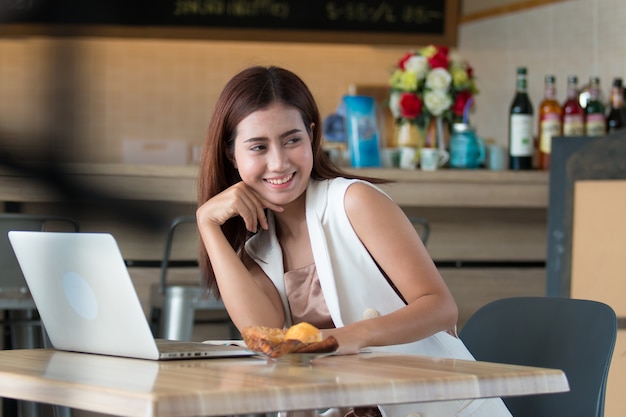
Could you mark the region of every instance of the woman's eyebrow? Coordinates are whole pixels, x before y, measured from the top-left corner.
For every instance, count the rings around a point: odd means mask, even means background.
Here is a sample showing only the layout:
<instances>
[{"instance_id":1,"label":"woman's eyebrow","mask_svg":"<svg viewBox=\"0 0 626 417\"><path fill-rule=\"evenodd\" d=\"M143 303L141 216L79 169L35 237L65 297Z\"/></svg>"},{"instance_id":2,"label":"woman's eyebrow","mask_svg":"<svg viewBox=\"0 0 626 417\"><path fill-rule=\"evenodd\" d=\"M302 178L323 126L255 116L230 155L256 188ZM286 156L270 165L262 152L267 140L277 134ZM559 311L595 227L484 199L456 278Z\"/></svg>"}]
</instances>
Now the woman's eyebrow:
<instances>
[{"instance_id":1,"label":"woman's eyebrow","mask_svg":"<svg viewBox=\"0 0 626 417\"><path fill-rule=\"evenodd\" d=\"M280 135L281 138L284 138L293 134L303 132L301 131L303 130L295 128L297 129L292 129Z\"/></svg>"},{"instance_id":2,"label":"woman's eyebrow","mask_svg":"<svg viewBox=\"0 0 626 417\"><path fill-rule=\"evenodd\" d=\"M293 134L303 132L301 131L303 130L295 128L297 129L292 129L285 132L279 135L279 139L283 139ZM244 139L244 143L266 141L269 139L266 137L252 137L245 140Z\"/></svg>"},{"instance_id":3,"label":"woman's eyebrow","mask_svg":"<svg viewBox=\"0 0 626 417\"><path fill-rule=\"evenodd\" d=\"M265 141L269 140L265 137L252 137L250 138L246 139L245 138L244 143L259 142Z\"/></svg>"}]
</instances>

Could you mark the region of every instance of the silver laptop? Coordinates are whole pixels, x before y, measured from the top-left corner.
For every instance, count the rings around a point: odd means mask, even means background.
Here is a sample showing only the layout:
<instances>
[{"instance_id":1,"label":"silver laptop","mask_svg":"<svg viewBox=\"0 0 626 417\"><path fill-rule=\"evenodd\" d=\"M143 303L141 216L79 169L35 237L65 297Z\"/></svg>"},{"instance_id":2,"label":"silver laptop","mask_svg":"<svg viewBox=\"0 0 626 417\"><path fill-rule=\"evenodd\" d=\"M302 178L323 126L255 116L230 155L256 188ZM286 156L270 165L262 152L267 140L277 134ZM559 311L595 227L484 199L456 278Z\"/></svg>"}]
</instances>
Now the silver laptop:
<instances>
[{"instance_id":1,"label":"silver laptop","mask_svg":"<svg viewBox=\"0 0 626 417\"><path fill-rule=\"evenodd\" d=\"M252 356L256 353L239 346L154 339L120 251L113 236L106 233L67 233L11 231L8 236L51 342L55 349L154 360L192 358L211 358Z\"/></svg>"}]
</instances>

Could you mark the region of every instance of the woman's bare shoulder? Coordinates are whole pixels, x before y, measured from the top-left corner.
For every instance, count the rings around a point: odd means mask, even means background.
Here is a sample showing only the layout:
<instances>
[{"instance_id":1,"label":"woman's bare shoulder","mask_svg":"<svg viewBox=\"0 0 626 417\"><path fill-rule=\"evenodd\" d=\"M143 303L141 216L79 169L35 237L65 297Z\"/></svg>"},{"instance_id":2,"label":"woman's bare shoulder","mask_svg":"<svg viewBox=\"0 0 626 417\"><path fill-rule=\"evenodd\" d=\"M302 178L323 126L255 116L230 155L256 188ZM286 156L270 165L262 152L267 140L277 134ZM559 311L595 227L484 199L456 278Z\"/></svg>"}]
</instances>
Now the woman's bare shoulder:
<instances>
[{"instance_id":1,"label":"woman's bare shoulder","mask_svg":"<svg viewBox=\"0 0 626 417\"><path fill-rule=\"evenodd\" d=\"M374 185L363 181L358 181L349 185L346 191L344 199L345 205L348 212L351 208L360 209L366 208L363 205L374 204L379 204L395 206L396 204L381 189Z\"/></svg>"}]
</instances>

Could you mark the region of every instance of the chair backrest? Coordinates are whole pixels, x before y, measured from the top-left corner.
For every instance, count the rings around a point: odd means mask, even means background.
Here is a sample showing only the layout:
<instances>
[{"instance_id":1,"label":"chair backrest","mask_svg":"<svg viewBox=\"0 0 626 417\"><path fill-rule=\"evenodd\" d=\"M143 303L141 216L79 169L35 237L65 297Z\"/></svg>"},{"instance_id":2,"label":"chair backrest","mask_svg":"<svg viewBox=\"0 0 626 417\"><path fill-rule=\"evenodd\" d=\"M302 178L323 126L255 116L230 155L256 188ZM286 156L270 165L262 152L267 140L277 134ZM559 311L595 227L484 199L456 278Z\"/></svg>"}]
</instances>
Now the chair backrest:
<instances>
[{"instance_id":1,"label":"chair backrest","mask_svg":"<svg viewBox=\"0 0 626 417\"><path fill-rule=\"evenodd\" d=\"M494 301L484 306L471 316L461 330L459 336L477 360L561 369L566 373L570 386L570 391L566 393L504 398L505 403L514 417L532 416L537 417L557 416L580 417L602 417L604 413L604 403L607 377L617 335L617 321L615 313L610 306L596 301L550 297L516 297Z\"/></svg>"},{"instance_id":2,"label":"chair backrest","mask_svg":"<svg viewBox=\"0 0 626 417\"><path fill-rule=\"evenodd\" d=\"M426 245L428 241L430 233L430 223L427 218L420 217L408 216L410 221L416 229L424 245Z\"/></svg>"},{"instance_id":3,"label":"chair backrest","mask_svg":"<svg viewBox=\"0 0 626 417\"><path fill-rule=\"evenodd\" d=\"M15 213L0 213L0 287L4 290L23 290L27 288L26 283L13 250L8 239L8 232L12 230L31 231L62 231L79 232L79 226L78 221L69 217L50 215L27 214Z\"/></svg>"},{"instance_id":4,"label":"chair backrest","mask_svg":"<svg viewBox=\"0 0 626 417\"><path fill-rule=\"evenodd\" d=\"M167 286L167 275L171 260L170 261L175 232L179 226L186 224L196 224L196 215L182 215L173 219L167 232L166 237L163 254L161 261L160 280L160 286L159 290L161 294L164 294Z\"/></svg>"}]
</instances>

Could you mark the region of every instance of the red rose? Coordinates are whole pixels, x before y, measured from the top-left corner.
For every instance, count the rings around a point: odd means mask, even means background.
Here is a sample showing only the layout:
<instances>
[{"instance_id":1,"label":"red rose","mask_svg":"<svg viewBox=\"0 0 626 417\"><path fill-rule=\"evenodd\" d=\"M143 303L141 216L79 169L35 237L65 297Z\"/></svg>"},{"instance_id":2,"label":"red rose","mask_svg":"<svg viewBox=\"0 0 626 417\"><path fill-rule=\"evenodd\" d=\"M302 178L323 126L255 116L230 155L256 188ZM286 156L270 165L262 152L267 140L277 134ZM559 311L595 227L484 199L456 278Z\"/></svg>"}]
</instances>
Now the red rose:
<instances>
[{"instance_id":1,"label":"red rose","mask_svg":"<svg viewBox=\"0 0 626 417\"><path fill-rule=\"evenodd\" d=\"M457 93L456 97L455 102L452 107L452 112L456 115L463 116L464 110L467 102L472 96L469 91L462 91Z\"/></svg>"},{"instance_id":2,"label":"red rose","mask_svg":"<svg viewBox=\"0 0 626 417\"><path fill-rule=\"evenodd\" d=\"M405 69L405 65L406 61L410 59L413 55L413 53L409 52L407 52L400 60L398 64L398 67L402 70L404 71Z\"/></svg>"},{"instance_id":3,"label":"red rose","mask_svg":"<svg viewBox=\"0 0 626 417\"><path fill-rule=\"evenodd\" d=\"M399 104L400 106L401 116L405 118L415 118L421 113L422 107L422 102L419 97L415 94L409 93L403 93L400 98Z\"/></svg>"},{"instance_id":4,"label":"red rose","mask_svg":"<svg viewBox=\"0 0 626 417\"><path fill-rule=\"evenodd\" d=\"M440 48L435 55L432 56L428 61L432 69L438 68L442 68L447 69L449 64L447 48Z\"/></svg>"}]
</instances>

